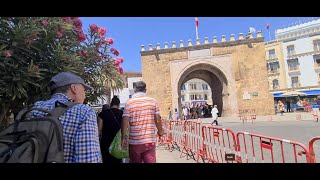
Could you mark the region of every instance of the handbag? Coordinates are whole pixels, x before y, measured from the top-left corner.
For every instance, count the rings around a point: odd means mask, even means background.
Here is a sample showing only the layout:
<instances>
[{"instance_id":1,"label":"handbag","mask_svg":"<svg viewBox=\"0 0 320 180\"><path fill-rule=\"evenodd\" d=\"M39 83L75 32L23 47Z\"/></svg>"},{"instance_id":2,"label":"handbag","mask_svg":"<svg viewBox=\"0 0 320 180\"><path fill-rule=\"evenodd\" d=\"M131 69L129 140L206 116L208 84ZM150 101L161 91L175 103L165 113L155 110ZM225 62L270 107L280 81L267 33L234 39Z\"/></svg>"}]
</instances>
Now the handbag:
<instances>
[{"instance_id":1,"label":"handbag","mask_svg":"<svg viewBox=\"0 0 320 180\"><path fill-rule=\"evenodd\" d=\"M121 127L116 118L114 114L111 109L110 110L112 114L114 119L118 125L119 125L120 129L114 138L112 142L109 147L109 153L114 157L118 159L128 158L129 157L128 148L127 149L122 149L121 142ZM126 146L128 147L128 145Z\"/></svg>"}]
</instances>

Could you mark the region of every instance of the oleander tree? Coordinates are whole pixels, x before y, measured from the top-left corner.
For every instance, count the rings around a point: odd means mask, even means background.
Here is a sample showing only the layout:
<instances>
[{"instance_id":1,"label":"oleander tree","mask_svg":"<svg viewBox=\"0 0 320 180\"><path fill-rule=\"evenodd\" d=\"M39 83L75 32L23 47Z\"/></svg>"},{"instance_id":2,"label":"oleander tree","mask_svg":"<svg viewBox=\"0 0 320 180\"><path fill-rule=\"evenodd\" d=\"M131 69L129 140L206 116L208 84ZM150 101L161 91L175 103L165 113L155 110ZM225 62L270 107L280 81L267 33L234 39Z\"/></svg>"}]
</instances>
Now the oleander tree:
<instances>
[{"instance_id":1,"label":"oleander tree","mask_svg":"<svg viewBox=\"0 0 320 180\"><path fill-rule=\"evenodd\" d=\"M49 80L57 73L67 71L77 74L84 78L94 89L88 93L88 102L95 102L97 98L114 90L122 89L124 87L123 70L121 65L124 60L119 55L119 51L113 47L114 41L111 37L107 37L107 30L92 23L85 32L83 31L82 22L79 17L0 17L0 124L6 124L8 117L11 113L17 113L23 106L31 104L38 100L44 100L50 98L50 91L48 85Z\"/></svg>"}]
</instances>

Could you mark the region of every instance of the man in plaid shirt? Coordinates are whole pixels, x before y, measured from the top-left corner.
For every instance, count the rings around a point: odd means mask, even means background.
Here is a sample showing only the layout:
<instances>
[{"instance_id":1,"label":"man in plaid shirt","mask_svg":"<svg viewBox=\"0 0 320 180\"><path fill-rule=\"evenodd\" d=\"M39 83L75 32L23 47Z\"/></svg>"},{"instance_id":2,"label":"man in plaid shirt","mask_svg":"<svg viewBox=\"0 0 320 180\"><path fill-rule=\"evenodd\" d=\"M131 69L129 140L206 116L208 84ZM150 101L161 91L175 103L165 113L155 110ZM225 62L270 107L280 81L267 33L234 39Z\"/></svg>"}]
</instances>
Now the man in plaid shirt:
<instances>
[{"instance_id":1,"label":"man in plaid shirt","mask_svg":"<svg viewBox=\"0 0 320 180\"><path fill-rule=\"evenodd\" d=\"M96 112L92 108L87 105L83 104L85 97L85 90L92 89L92 87L86 84L82 78L69 72L62 72L53 77L50 81L49 84L52 96L50 100L44 101L39 101L35 103L35 108L42 108L50 111L55 108L55 102L58 101L65 104L68 101L79 103L71 108L59 118L63 126L64 158L66 163L102 163L100 148ZM46 115L42 112L36 111L32 115L37 117Z\"/></svg>"}]
</instances>

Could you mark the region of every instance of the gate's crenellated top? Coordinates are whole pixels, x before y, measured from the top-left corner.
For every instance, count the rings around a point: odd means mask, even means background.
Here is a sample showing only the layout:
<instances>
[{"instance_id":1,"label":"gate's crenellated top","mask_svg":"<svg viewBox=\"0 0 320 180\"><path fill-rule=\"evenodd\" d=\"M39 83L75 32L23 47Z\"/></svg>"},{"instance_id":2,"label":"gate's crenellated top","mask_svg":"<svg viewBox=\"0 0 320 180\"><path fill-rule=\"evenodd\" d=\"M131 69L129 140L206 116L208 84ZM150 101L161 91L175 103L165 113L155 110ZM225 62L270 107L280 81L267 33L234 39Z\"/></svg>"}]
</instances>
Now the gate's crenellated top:
<instances>
[{"instance_id":1,"label":"gate's crenellated top","mask_svg":"<svg viewBox=\"0 0 320 180\"><path fill-rule=\"evenodd\" d=\"M197 39L194 46L192 43L192 41L193 40L189 39L186 47L183 40L180 40L179 44L179 48L175 41L172 42L171 47L169 47L168 42L165 42L164 45L163 49L180 48L193 47L201 45L217 44L224 43L222 44L228 43L239 42L243 41L244 43L251 39L262 38L262 32L261 30L257 32L257 34L256 38L252 36L254 35L250 32L244 37L243 33L239 33L238 40L235 39L235 35L233 34L230 35L230 39L228 42L225 35L222 35L221 40L221 42L218 42L217 36L214 36L213 39L212 43L209 43L209 41L208 37L205 37L204 39L204 43L202 44L200 43L200 39ZM143 45L141 45L141 52L157 50L161 50L160 43L157 43L155 48L152 44L149 44L149 47L147 48Z\"/></svg>"}]
</instances>

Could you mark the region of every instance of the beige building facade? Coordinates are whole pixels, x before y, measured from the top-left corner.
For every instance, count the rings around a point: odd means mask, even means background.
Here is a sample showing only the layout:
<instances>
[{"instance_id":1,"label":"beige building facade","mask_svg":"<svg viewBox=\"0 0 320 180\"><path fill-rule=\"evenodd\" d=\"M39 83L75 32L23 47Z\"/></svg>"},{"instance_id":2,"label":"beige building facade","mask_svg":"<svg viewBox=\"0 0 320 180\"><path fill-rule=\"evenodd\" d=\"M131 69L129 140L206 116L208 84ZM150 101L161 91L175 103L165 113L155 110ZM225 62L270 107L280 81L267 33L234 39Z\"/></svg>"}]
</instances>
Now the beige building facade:
<instances>
[{"instance_id":1,"label":"beige building facade","mask_svg":"<svg viewBox=\"0 0 320 180\"><path fill-rule=\"evenodd\" d=\"M142 71L142 79L147 83L147 94L156 99L160 106L161 116L166 117L169 109L179 108L180 112L182 107L181 102L181 85L192 79L196 78L204 80L211 87L212 99L213 104L217 104L222 116L229 117L238 117L238 109L255 109L257 115L265 115L274 114L273 98L269 91L268 78L265 56L265 49L264 38L259 30L255 38L249 33L246 38L240 32L238 39L232 34L228 41L224 35L219 43L216 36L210 43L207 37L201 45L199 38L193 45L190 39L186 46L182 40L178 45L174 41L169 49L168 43L164 43L164 48L160 48L159 42L154 48L151 43L147 49L143 45L141 49Z\"/></svg>"},{"instance_id":2,"label":"beige building facade","mask_svg":"<svg viewBox=\"0 0 320 180\"><path fill-rule=\"evenodd\" d=\"M282 42L276 41L277 40L273 41L267 42L265 44L266 53L266 57L265 55L267 70L268 74L269 90L272 91L278 91L282 89L286 89L287 87L287 83L285 67L284 59L283 57Z\"/></svg>"}]
</instances>

